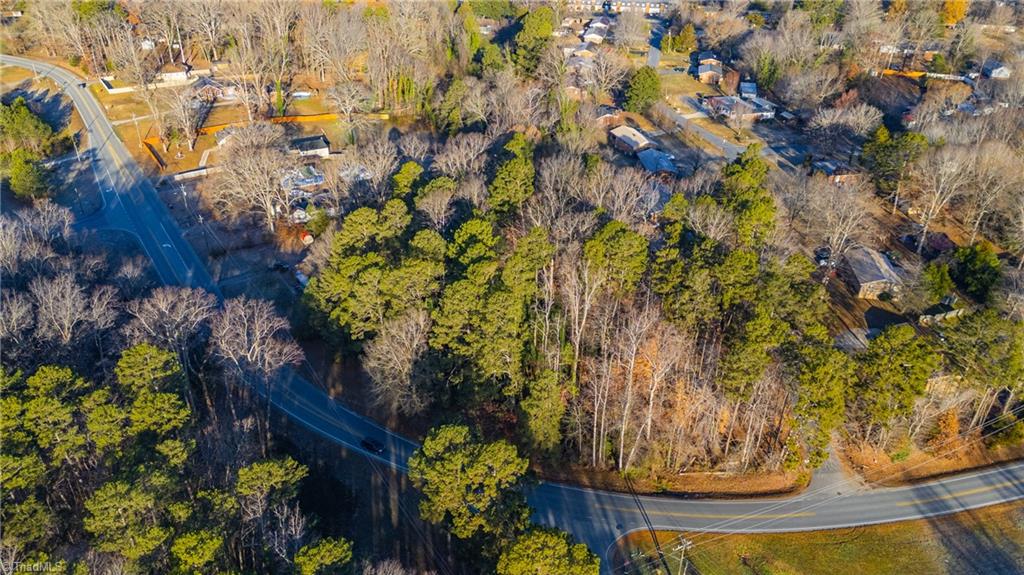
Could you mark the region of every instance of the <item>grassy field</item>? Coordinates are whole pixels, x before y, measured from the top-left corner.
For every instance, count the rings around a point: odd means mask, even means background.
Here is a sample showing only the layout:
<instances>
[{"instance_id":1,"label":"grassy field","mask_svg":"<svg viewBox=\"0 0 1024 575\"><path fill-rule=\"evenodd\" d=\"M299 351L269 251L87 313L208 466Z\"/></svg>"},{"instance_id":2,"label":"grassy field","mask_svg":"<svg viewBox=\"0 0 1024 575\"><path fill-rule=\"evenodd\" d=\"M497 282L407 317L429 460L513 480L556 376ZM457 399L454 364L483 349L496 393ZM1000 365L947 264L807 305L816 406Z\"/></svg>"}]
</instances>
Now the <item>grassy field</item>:
<instances>
[{"instance_id":1,"label":"grassy field","mask_svg":"<svg viewBox=\"0 0 1024 575\"><path fill-rule=\"evenodd\" d=\"M858 528L805 533L753 535L682 534L694 544L687 555L702 575L942 575L1010 575L1024 571L1024 504L1012 503L929 520L921 520ZM642 555L653 556L654 546L648 533L637 534L627 544L620 565L632 554L634 566L617 572L636 575L660 573L676 575L678 563L678 532L657 532L669 569L663 563L637 560Z\"/></svg>"}]
</instances>

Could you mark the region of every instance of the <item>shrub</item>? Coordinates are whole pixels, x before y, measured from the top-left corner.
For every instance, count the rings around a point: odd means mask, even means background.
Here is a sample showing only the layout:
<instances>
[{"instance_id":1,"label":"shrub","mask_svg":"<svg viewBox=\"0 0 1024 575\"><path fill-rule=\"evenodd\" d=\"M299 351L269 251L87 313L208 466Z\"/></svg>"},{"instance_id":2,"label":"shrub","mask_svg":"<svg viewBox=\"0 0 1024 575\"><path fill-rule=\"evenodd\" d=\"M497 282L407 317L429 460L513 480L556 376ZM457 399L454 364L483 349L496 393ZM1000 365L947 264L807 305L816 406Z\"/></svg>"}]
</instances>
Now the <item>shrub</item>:
<instances>
[{"instance_id":1,"label":"shrub","mask_svg":"<svg viewBox=\"0 0 1024 575\"><path fill-rule=\"evenodd\" d=\"M647 65L635 71L631 78L626 94L625 109L630 112L639 113L646 112L661 96L660 78L655 70Z\"/></svg>"},{"instance_id":2,"label":"shrub","mask_svg":"<svg viewBox=\"0 0 1024 575\"><path fill-rule=\"evenodd\" d=\"M958 286L967 294L980 303L986 303L989 299L993 289L999 281L1001 276L1000 263L991 245L979 243L974 245L958 248L954 255L955 264L953 278Z\"/></svg>"},{"instance_id":3,"label":"shrub","mask_svg":"<svg viewBox=\"0 0 1024 575\"><path fill-rule=\"evenodd\" d=\"M990 435L986 440L986 446L990 449L995 449L1018 445L1024 442L1024 421L1018 420L1012 413L998 417L993 423L993 428L1000 430Z\"/></svg>"}]
</instances>

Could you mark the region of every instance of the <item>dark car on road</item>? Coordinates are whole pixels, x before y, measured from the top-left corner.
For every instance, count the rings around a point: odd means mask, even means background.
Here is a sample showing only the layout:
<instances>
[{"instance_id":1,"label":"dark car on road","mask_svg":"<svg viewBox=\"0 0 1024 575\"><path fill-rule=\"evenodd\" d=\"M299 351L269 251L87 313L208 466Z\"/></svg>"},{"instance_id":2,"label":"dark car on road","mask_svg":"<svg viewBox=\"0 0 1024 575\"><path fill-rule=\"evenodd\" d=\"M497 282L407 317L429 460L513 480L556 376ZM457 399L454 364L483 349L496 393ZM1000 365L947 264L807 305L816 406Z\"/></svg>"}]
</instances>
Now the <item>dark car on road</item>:
<instances>
[{"instance_id":1,"label":"dark car on road","mask_svg":"<svg viewBox=\"0 0 1024 575\"><path fill-rule=\"evenodd\" d=\"M368 438L363 438L360 442L360 446L367 451L374 454L379 455L383 454L385 450L384 445L378 441L374 439L366 437Z\"/></svg>"}]
</instances>

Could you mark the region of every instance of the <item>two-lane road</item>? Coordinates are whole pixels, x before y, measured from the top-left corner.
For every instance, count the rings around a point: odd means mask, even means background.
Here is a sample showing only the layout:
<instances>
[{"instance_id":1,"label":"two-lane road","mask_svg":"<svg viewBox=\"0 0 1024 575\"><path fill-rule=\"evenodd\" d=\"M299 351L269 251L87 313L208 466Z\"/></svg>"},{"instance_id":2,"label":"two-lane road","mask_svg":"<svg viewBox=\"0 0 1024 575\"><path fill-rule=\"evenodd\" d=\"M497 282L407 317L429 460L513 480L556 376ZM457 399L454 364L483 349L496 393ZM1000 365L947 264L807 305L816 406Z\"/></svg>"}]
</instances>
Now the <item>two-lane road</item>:
<instances>
[{"instance_id":1,"label":"two-lane road","mask_svg":"<svg viewBox=\"0 0 1024 575\"><path fill-rule=\"evenodd\" d=\"M617 538L628 532L651 527L659 529L722 532L758 532L801 531L865 525L941 515L1024 498L1024 462L1014 462L989 469L941 479L912 487L854 490L838 495L832 491L812 489L801 496L779 499L715 500L630 495L541 482L527 494L537 521L564 529L602 555ZM154 188L124 148L91 93L79 87L81 80L66 70L30 60L3 55L0 62L31 68L52 78L67 91L88 127L96 176L109 191L104 191L106 225L134 232L149 255L163 283L197 286L219 294L217 287L157 195ZM325 390L289 371L269 392L269 402L293 419L335 443L404 471L417 444L380 426L329 397ZM380 441L386 448L382 456L366 452L359 443L368 436Z\"/></svg>"},{"instance_id":2,"label":"two-lane road","mask_svg":"<svg viewBox=\"0 0 1024 575\"><path fill-rule=\"evenodd\" d=\"M72 101L83 121L92 153L90 160L95 177L103 195L105 228L128 231L137 237L142 248L152 261L156 272L163 284L200 287L218 294L216 285L188 242L184 238L153 185L130 155L97 101L74 73L55 65L4 54L0 56L0 62L27 68L50 78Z\"/></svg>"}]
</instances>

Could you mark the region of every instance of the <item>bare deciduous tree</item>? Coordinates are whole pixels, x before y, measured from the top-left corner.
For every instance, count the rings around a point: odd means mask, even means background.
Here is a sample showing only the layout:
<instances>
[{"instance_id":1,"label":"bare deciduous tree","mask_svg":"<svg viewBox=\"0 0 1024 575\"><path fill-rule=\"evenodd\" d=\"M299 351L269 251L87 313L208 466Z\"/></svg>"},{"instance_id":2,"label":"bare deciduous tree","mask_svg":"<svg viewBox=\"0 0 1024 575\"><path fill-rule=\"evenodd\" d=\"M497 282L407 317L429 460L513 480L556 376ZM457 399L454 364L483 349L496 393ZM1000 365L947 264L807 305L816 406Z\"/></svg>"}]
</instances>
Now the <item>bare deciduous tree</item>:
<instances>
[{"instance_id":1,"label":"bare deciduous tree","mask_svg":"<svg viewBox=\"0 0 1024 575\"><path fill-rule=\"evenodd\" d=\"M393 559L389 559L372 563L368 561L363 564L362 571L362 575L416 575L416 571L406 569L397 561ZM432 575L430 572L424 575Z\"/></svg>"},{"instance_id":2,"label":"bare deciduous tree","mask_svg":"<svg viewBox=\"0 0 1024 575\"><path fill-rule=\"evenodd\" d=\"M451 204L458 190L454 187L438 186L425 196L416 199L416 208L425 214L429 219L432 225L437 231L442 232L447 227L448 221L452 211Z\"/></svg>"},{"instance_id":3,"label":"bare deciduous tree","mask_svg":"<svg viewBox=\"0 0 1024 575\"><path fill-rule=\"evenodd\" d=\"M213 315L216 308L216 298L203 290L195 288L159 287L151 292L147 298L132 301L127 304L127 312L132 318L125 329L130 341L147 341L165 349L177 351L181 365L189 365L188 355L199 332Z\"/></svg>"},{"instance_id":4,"label":"bare deciduous tree","mask_svg":"<svg viewBox=\"0 0 1024 575\"><path fill-rule=\"evenodd\" d=\"M113 42L109 48L109 56L122 80L135 86L134 94L146 105L155 124L162 125L162 111L158 105L154 84L157 78L159 70L159 62L147 56L139 45L139 40L131 27L128 23L124 23L113 32Z\"/></svg>"},{"instance_id":5,"label":"bare deciduous tree","mask_svg":"<svg viewBox=\"0 0 1024 575\"><path fill-rule=\"evenodd\" d=\"M205 58L211 61L218 61L220 57L220 49L224 41L225 0L205 0L201 2L192 3L185 16L191 21L190 27L198 33L202 38L199 44Z\"/></svg>"},{"instance_id":6,"label":"bare deciduous tree","mask_svg":"<svg viewBox=\"0 0 1024 575\"><path fill-rule=\"evenodd\" d=\"M268 231L273 232L280 211L287 208L289 201L288 191L282 183L282 179L292 164L292 160L284 150L282 144L283 129L279 126L268 124L254 124L236 130L223 155L222 168L211 188L215 203L227 213L237 213L241 211L253 211L263 218Z\"/></svg>"},{"instance_id":7,"label":"bare deciduous tree","mask_svg":"<svg viewBox=\"0 0 1024 575\"><path fill-rule=\"evenodd\" d=\"M1018 269L1024 269L1024 191L1016 190L1009 198L1007 203L1008 207L1006 215L1009 222L1007 233L1009 242L1018 255Z\"/></svg>"},{"instance_id":8,"label":"bare deciduous tree","mask_svg":"<svg viewBox=\"0 0 1024 575\"><path fill-rule=\"evenodd\" d=\"M625 79L629 68L627 64L621 57L610 50L599 50L591 60L591 65L584 68L583 73L584 80L591 90L594 98L599 99L616 91Z\"/></svg>"},{"instance_id":9,"label":"bare deciduous tree","mask_svg":"<svg viewBox=\"0 0 1024 575\"><path fill-rule=\"evenodd\" d=\"M287 321L278 314L269 301L241 297L225 301L222 311L215 316L211 323L211 338L214 353L226 368L244 381L254 378L265 383L286 366L299 364L303 358L302 350L291 338Z\"/></svg>"},{"instance_id":10,"label":"bare deciduous tree","mask_svg":"<svg viewBox=\"0 0 1024 575\"><path fill-rule=\"evenodd\" d=\"M686 217L687 225L703 236L718 242L727 243L734 233L734 219L731 213L714 201L694 201L688 207Z\"/></svg>"},{"instance_id":11,"label":"bare deciduous tree","mask_svg":"<svg viewBox=\"0 0 1024 575\"><path fill-rule=\"evenodd\" d=\"M853 245L859 241L864 230L866 215L865 209L868 193L864 186L852 185L835 185L822 176L817 176L807 182L810 188L810 200L806 217L807 229L825 246L830 250L830 264L838 261Z\"/></svg>"},{"instance_id":12,"label":"bare deciduous tree","mask_svg":"<svg viewBox=\"0 0 1024 575\"><path fill-rule=\"evenodd\" d=\"M432 146L430 139L422 135L409 133L402 136L399 145L402 154L407 158L417 162L422 165L426 164L427 159L431 152Z\"/></svg>"},{"instance_id":13,"label":"bare deciduous tree","mask_svg":"<svg viewBox=\"0 0 1024 575\"><path fill-rule=\"evenodd\" d=\"M985 141L976 150L973 165L974 184L965 187L961 211L963 221L971 230L970 243L974 243L975 239L985 223L997 207L1004 202L1010 192L1024 184L1024 163L1011 147L999 141Z\"/></svg>"},{"instance_id":14,"label":"bare deciduous tree","mask_svg":"<svg viewBox=\"0 0 1024 575\"><path fill-rule=\"evenodd\" d=\"M365 347L362 364L372 378L374 402L394 413L417 414L425 408L429 400L427 392L422 388L424 380L416 374L417 363L427 349L427 339L431 324L429 314L423 310L412 310L402 316L384 322L375 338Z\"/></svg>"},{"instance_id":15,"label":"bare deciduous tree","mask_svg":"<svg viewBox=\"0 0 1024 575\"><path fill-rule=\"evenodd\" d=\"M953 201L959 197L970 183L973 159L970 153L962 148L948 145L928 151L913 168L913 178L915 183L911 200L921 222L922 226L917 250L919 254L923 251L929 229L933 223Z\"/></svg>"},{"instance_id":16,"label":"bare deciduous tree","mask_svg":"<svg viewBox=\"0 0 1024 575\"><path fill-rule=\"evenodd\" d=\"M843 79L840 69L834 65L826 65L803 72L794 71L786 74L779 82L777 90L786 103L796 108L811 109L817 105L829 96L837 92L842 86Z\"/></svg>"},{"instance_id":17,"label":"bare deciduous tree","mask_svg":"<svg viewBox=\"0 0 1024 575\"><path fill-rule=\"evenodd\" d=\"M441 173L449 176L456 180L460 180L469 173L478 171L484 159L484 154L490 145L490 141L485 135L478 133L462 133L448 140L443 149L435 155L433 165Z\"/></svg>"},{"instance_id":18,"label":"bare deciduous tree","mask_svg":"<svg viewBox=\"0 0 1024 575\"><path fill-rule=\"evenodd\" d=\"M389 179L398 167L398 148L385 136L379 136L368 145L360 149L360 160L362 165L369 173L369 182L378 202L382 204L386 201L388 194L388 185Z\"/></svg>"},{"instance_id":19,"label":"bare deciduous tree","mask_svg":"<svg viewBox=\"0 0 1024 575\"><path fill-rule=\"evenodd\" d=\"M191 88L172 88L164 91L161 99L168 114L184 140L185 140L190 151L195 149L195 141L198 136L201 124L204 119L208 104L195 96Z\"/></svg>"},{"instance_id":20,"label":"bare deciduous tree","mask_svg":"<svg viewBox=\"0 0 1024 575\"><path fill-rule=\"evenodd\" d=\"M366 112L370 102L368 90L364 84L349 80L342 80L328 91L327 98L335 110L342 116L343 120L350 130L356 130L359 124L356 112Z\"/></svg>"},{"instance_id":21,"label":"bare deciduous tree","mask_svg":"<svg viewBox=\"0 0 1024 575\"><path fill-rule=\"evenodd\" d=\"M643 221L657 204L659 198L649 175L641 170L633 168L621 168L616 171L607 195L601 207L605 207L614 218L634 226Z\"/></svg>"},{"instance_id":22,"label":"bare deciduous tree","mask_svg":"<svg viewBox=\"0 0 1024 575\"><path fill-rule=\"evenodd\" d=\"M30 330L35 326L35 313L31 302L25 294L5 289L0 296L0 307L4 310L0 314L0 340L6 360L22 352L26 351L31 337Z\"/></svg>"},{"instance_id":23,"label":"bare deciduous tree","mask_svg":"<svg viewBox=\"0 0 1024 575\"><path fill-rule=\"evenodd\" d=\"M614 40L617 45L624 49L634 48L643 44L648 39L648 28L642 11L623 11L617 19L614 29Z\"/></svg>"},{"instance_id":24,"label":"bare deciduous tree","mask_svg":"<svg viewBox=\"0 0 1024 575\"><path fill-rule=\"evenodd\" d=\"M78 336L88 318L87 299L84 290L78 284L72 274L67 273L51 278L39 277L30 284L29 291L36 308L37 320L36 334L39 339L53 341L65 346Z\"/></svg>"}]
</instances>

